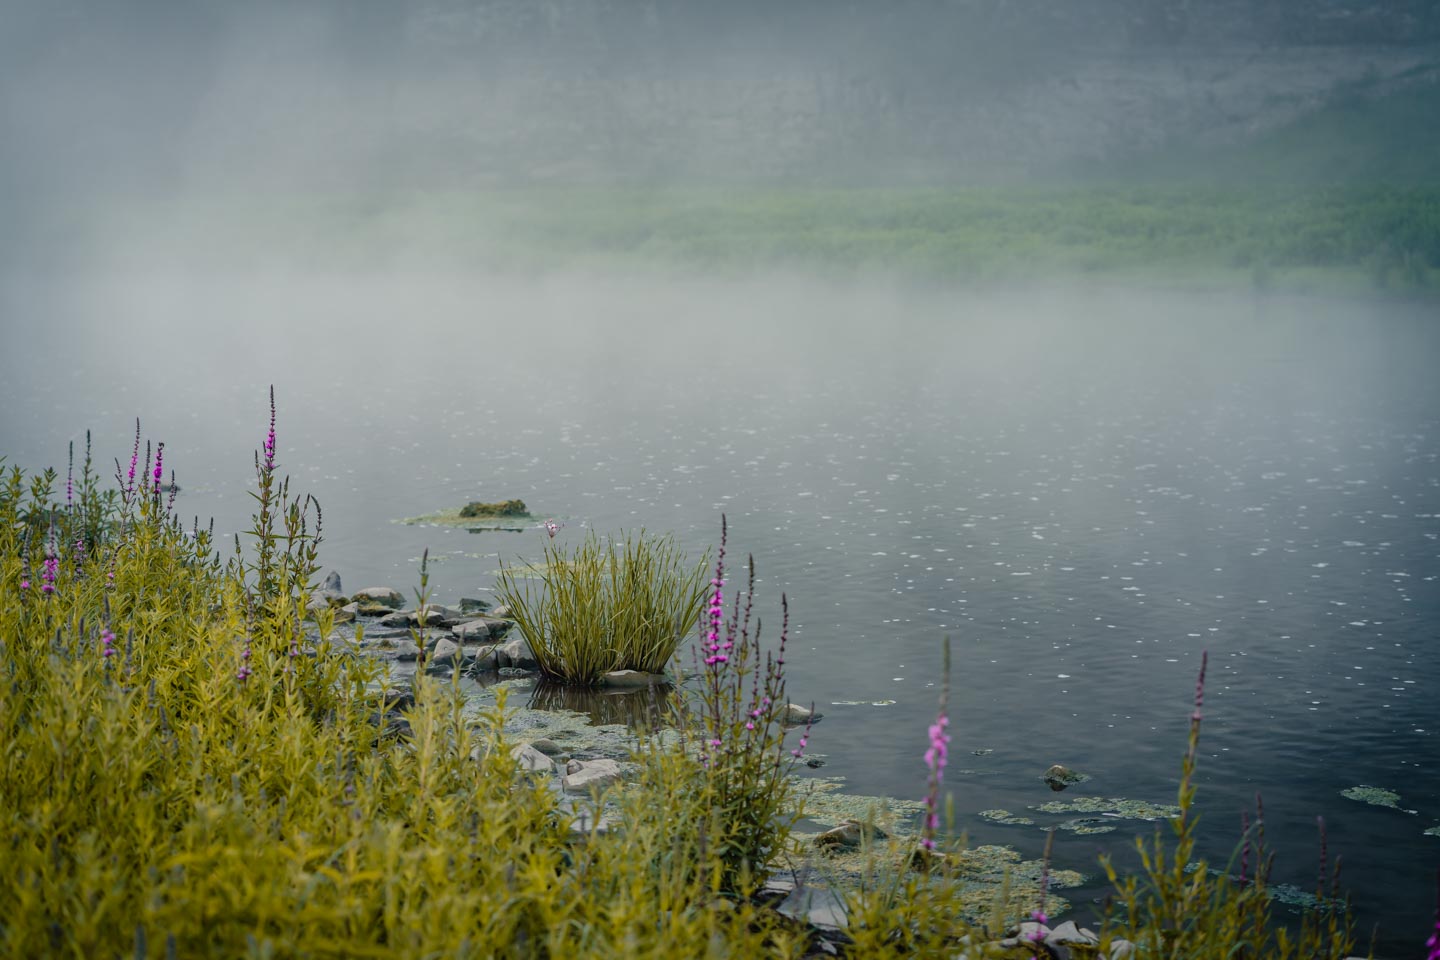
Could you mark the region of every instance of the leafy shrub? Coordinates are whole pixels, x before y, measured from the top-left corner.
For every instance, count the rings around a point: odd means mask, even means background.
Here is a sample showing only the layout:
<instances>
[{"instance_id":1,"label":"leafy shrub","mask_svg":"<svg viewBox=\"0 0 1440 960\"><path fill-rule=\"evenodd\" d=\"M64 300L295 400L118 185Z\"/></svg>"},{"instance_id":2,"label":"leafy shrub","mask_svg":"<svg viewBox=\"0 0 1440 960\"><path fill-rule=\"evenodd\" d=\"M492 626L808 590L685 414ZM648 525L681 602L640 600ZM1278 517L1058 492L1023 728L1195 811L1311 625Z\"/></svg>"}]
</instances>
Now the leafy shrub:
<instances>
[{"instance_id":1,"label":"leafy shrub","mask_svg":"<svg viewBox=\"0 0 1440 960\"><path fill-rule=\"evenodd\" d=\"M704 600L703 574L707 559L690 569L671 537L649 537L642 531L637 535L624 534L623 540L603 542L592 532L571 552L546 540L540 587L514 567L502 565L496 587L497 597L509 607L517 627L531 648L542 673L551 679L574 684L596 684L607 671L630 669L653 673L662 673L691 624L695 623Z\"/></svg>"}]
</instances>

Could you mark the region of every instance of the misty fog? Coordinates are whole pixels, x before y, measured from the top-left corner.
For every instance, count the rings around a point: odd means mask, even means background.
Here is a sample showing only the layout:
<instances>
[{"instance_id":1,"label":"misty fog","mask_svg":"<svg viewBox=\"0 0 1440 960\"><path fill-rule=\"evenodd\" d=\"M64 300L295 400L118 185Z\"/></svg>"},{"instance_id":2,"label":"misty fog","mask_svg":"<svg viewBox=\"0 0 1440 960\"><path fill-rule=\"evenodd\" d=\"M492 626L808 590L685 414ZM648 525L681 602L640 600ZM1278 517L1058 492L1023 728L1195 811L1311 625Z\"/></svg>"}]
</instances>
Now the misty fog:
<instances>
[{"instance_id":1,"label":"misty fog","mask_svg":"<svg viewBox=\"0 0 1440 960\"><path fill-rule=\"evenodd\" d=\"M1356 891L1356 917L1398 955L1423 932L1431 873L1409 850L1440 817L1434 745L1436 558L1440 233L1433 146L1440 75L1440 7L1423 0L1076 0L701 2L697 0L322 0L305 3L0 1L0 455L27 468L52 464L91 429L102 465L127 452L136 416L165 446L185 493L178 508L227 537L247 527L251 463L276 386L283 467L326 506L325 566L409 591L425 549L442 599L491 589L497 565L536 550L538 541L397 522L466 500L520 497L580 531L669 530L696 554L716 541L723 512L740 553L754 551L768 617L786 591L795 620L794 691L826 710L814 742L857 794L918 796L941 636L955 638L957 751L970 767L951 788L970 836L1037 855L1045 836L973 819L975 810L1034 803L1032 774L1061 759L1096 772L1108 793L1170 799L1200 650L1216 673L1200 803L1217 828L1204 853L1225 859L1234 810L1264 788L1287 884L1310 882L1313 815L1324 814ZM1398 785L1422 816L1400 823L1338 794L1367 781ZM1075 903L1104 896L1087 836L1059 855L1093 876Z\"/></svg>"}]
</instances>

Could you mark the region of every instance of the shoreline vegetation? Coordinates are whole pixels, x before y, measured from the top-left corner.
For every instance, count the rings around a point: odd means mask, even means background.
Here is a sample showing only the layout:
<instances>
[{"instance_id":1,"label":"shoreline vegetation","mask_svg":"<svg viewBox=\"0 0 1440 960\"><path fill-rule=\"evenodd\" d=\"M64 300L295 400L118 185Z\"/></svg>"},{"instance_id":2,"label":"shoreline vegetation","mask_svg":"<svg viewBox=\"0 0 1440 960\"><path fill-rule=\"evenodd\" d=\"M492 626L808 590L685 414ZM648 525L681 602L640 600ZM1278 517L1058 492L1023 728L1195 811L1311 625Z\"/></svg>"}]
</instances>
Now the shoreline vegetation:
<instances>
[{"instance_id":1,"label":"shoreline vegetation","mask_svg":"<svg viewBox=\"0 0 1440 960\"><path fill-rule=\"evenodd\" d=\"M804 759L812 730L788 724L786 625L767 652L751 619L753 572L729 582L724 524L711 579L703 586L689 699L668 728L635 738L627 762L567 770L568 778L601 772L592 791L555 790L547 758L504 735L505 695L475 717L453 679L418 669L405 690L395 690L382 664L333 639L334 613L324 602L306 610L317 580L322 511L313 497L292 492L277 463L273 391L270 427L257 454L254 525L232 551L198 523L186 530L174 513L164 471L184 454L135 440L127 470L116 460L116 487L103 490L87 445L79 467L30 475L10 466L0 478L0 812L0 952L15 956L661 956L1164 957L1346 958L1352 946L1350 922L1323 848L1315 908L1287 929L1272 918L1262 811L1237 842L1234 861L1215 871L1190 860L1197 826L1191 810L1205 682L1201 666L1175 817L1140 847L1142 870L1124 878L1104 863L1119 904L1095 933L1046 917L1048 860L1030 884L1002 865L999 885L970 883L966 865L980 855L941 827L940 802L949 741L946 699L929 734L929 784L919 823L877 825L872 812L802 846L794 829L807 803L791 767ZM825 845L857 853L858 882L831 885ZM694 597L684 588L661 600L693 613ZM430 606L424 562L416 604ZM424 615L411 635L426 658Z\"/></svg>"}]
</instances>

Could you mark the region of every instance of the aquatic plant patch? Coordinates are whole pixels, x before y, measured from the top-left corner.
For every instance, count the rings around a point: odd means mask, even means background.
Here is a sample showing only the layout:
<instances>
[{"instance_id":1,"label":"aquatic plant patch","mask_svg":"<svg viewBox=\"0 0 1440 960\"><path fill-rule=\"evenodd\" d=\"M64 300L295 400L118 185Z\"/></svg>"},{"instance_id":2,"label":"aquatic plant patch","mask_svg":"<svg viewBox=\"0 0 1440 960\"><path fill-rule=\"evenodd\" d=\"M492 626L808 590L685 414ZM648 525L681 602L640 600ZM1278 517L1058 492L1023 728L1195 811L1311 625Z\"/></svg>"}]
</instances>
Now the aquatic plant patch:
<instances>
[{"instance_id":1,"label":"aquatic plant patch","mask_svg":"<svg viewBox=\"0 0 1440 960\"><path fill-rule=\"evenodd\" d=\"M1342 797L1371 805L1390 808L1414 815L1418 811L1401 808L1399 804L1400 794L1390 790L1366 785L1359 785L1345 789L1340 792Z\"/></svg>"}]
</instances>

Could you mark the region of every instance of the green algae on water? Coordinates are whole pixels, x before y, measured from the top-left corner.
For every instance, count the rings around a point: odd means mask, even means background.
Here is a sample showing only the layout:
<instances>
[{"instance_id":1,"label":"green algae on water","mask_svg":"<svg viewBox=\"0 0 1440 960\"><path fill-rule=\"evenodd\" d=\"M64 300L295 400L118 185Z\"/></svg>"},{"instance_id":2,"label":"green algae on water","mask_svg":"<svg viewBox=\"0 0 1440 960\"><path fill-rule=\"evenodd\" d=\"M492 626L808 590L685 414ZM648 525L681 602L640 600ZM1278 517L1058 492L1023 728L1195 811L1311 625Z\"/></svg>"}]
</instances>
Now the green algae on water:
<instances>
[{"instance_id":1,"label":"green algae on water","mask_svg":"<svg viewBox=\"0 0 1440 960\"><path fill-rule=\"evenodd\" d=\"M1423 831L1423 835L1430 836L1440 837L1440 824Z\"/></svg>"},{"instance_id":2,"label":"green algae on water","mask_svg":"<svg viewBox=\"0 0 1440 960\"><path fill-rule=\"evenodd\" d=\"M1385 807L1411 814L1416 814L1415 810L1407 810L1399 806L1400 797L1398 793L1387 789L1363 785L1346 788L1340 792L1342 797L1376 806Z\"/></svg>"},{"instance_id":3,"label":"green algae on water","mask_svg":"<svg viewBox=\"0 0 1440 960\"><path fill-rule=\"evenodd\" d=\"M1067 820L1055 825L1055 829L1069 832L1079 835L1095 835L1108 833L1117 830L1116 826L1096 817L1080 817Z\"/></svg>"},{"instance_id":4,"label":"green algae on water","mask_svg":"<svg viewBox=\"0 0 1440 960\"><path fill-rule=\"evenodd\" d=\"M1034 825L1035 821L1031 818L1014 815L1010 811L998 808L979 811L978 816L990 822L1005 825Z\"/></svg>"},{"instance_id":5,"label":"green algae on water","mask_svg":"<svg viewBox=\"0 0 1440 960\"><path fill-rule=\"evenodd\" d=\"M1058 800L1031 806L1030 809L1046 813L1072 813L1101 814L1117 818L1150 821L1180 817L1181 811L1178 806L1119 798L1108 798L1084 796L1078 796L1067 800Z\"/></svg>"}]
</instances>

